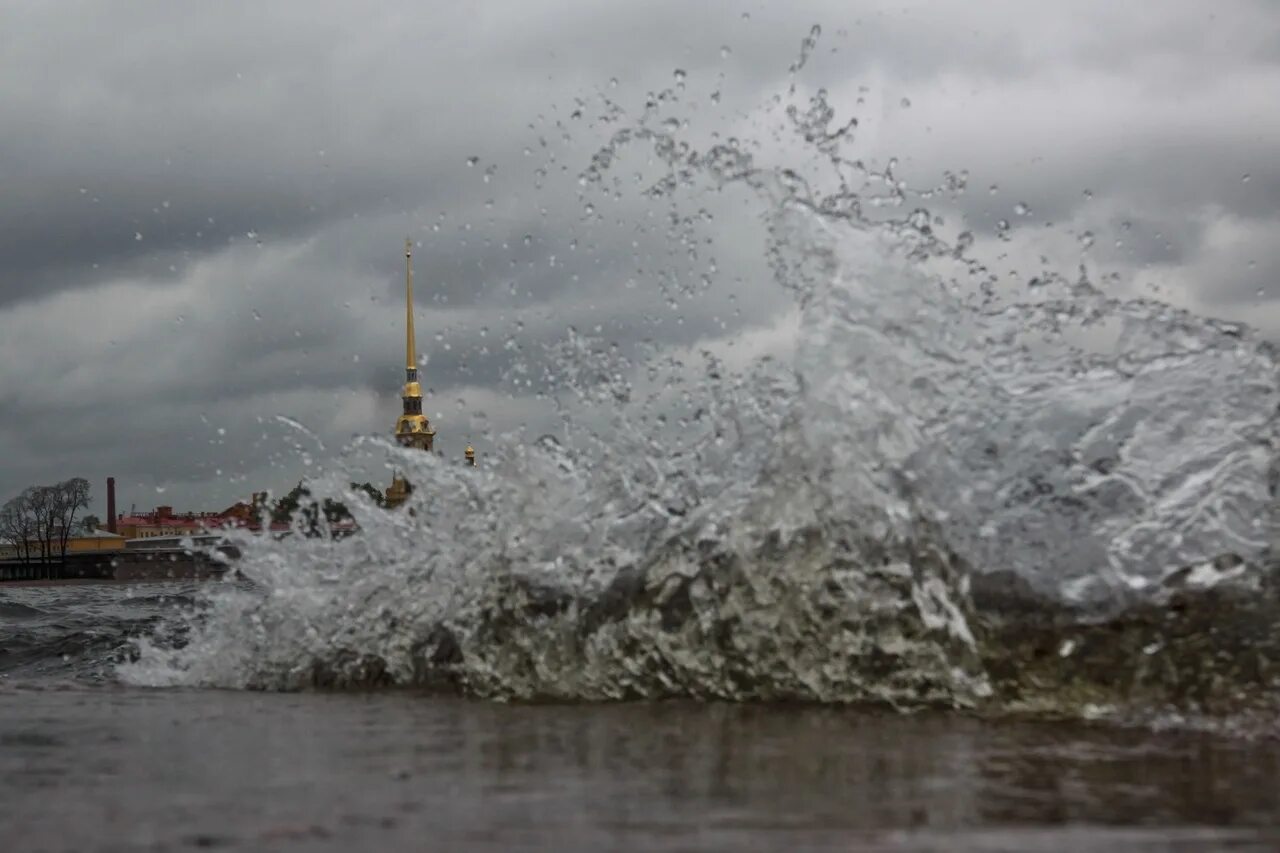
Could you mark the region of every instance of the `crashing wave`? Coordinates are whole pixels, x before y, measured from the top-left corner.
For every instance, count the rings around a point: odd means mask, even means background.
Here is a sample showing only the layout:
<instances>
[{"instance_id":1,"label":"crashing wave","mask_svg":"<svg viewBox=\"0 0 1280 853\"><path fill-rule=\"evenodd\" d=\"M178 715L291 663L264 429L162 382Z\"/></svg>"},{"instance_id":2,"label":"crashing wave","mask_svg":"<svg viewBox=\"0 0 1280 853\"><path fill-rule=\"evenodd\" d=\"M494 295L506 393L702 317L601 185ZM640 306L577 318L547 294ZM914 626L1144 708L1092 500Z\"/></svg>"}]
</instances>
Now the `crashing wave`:
<instances>
[{"instance_id":1,"label":"crashing wave","mask_svg":"<svg viewBox=\"0 0 1280 853\"><path fill-rule=\"evenodd\" d=\"M1272 701L1280 650L1271 546L1277 540L1276 481L1280 399L1276 351L1246 327L1203 319L1158 302L1112 298L1081 277L1038 276L1022 291L995 291L980 265L964 256L972 237L949 244L934 234L927 210L892 219L865 192L869 180L904 196L890 169L879 176L841 157L854 125L837 126L821 92L806 111L787 113L800 136L840 178L828 192L790 169L758 166L740 145L717 144L700 153L653 115L615 134L590 163L584 184L602 183L629 147L640 146L671 173L650 191L676 197L685 185L745 186L758 200L770 234L764 260L795 299L800 322L793 355L733 371L708 354L703 367L603 364L619 357L607 345L573 334L554 354L561 383L612 415L605 430L578 425L560 440L500 442L487 467L463 470L426 456L383 448L419 487L405 512L385 513L344 488L342 471L313 483L312 494L349 503L363 531L349 540L244 541L241 568L254 587L217 586L179 649L149 640L121 674L132 682L283 689L361 685L447 685L492 698L578 700L675 697L842 702L1094 712L1128 703L1199 708ZM647 372L652 393L638 396L625 377ZM679 410L680 444L658 440Z\"/></svg>"}]
</instances>

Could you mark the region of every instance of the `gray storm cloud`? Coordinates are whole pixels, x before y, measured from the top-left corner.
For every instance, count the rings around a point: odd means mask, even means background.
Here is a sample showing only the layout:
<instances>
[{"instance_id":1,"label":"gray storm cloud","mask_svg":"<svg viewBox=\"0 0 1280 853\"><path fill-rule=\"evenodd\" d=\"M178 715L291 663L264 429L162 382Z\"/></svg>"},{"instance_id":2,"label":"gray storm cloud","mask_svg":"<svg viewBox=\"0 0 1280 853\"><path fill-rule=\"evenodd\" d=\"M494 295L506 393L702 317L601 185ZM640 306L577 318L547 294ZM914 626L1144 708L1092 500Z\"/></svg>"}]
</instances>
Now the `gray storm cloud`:
<instances>
[{"instance_id":1,"label":"gray storm cloud","mask_svg":"<svg viewBox=\"0 0 1280 853\"><path fill-rule=\"evenodd\" d=\"M355 434L384 433L395 419L401 320L401 239L418 240L419 332L432 413L446 453L459 450L481 409L492 430L553 428L556 414L536 381L547 369L541 347L575 329L620 343L683 352L728 336L771 341L787 323L788 297L769 281L758 222L734 195L709 197L696 261L669 237L670 202L644 197L640 181L618 192L579 186L578 175L617 125L600 119L608 96L639 121L648 94L673 86L674 70L685 71L685 89L671 110L697 139L734 136L758 142L761 162L784 163L800 155L770 97L796 83L798 100L824 86L840 116L860 118L854 153L875 165L894 157L910 186L932 186L946 170L969 170L970 190L959 199L930 202L953 233L967 228L1001 274L1035 275L1043 261L1070 271L1082 260L1128 287L1280 333L1280 258L1274 245L1280 199L1280 10L1265 2L1131 4L973 2L832 3L389 3L51 4L0 2L0 176L0 499L30 483L115 474L133 502L209 509L257 487L285 488L307 470L274 419L278 414L307 424L333 453ZM672 276L693 280L716 267L706 294L671 304ZM824 35L794 82L787 71L815 21ZM626 181L650 167L639 148L613 173ZM1011 222L1013 243L995 239L999 220ZM1077 236L1095 235L1086 253Z\"/></svg>"}]
</instances>

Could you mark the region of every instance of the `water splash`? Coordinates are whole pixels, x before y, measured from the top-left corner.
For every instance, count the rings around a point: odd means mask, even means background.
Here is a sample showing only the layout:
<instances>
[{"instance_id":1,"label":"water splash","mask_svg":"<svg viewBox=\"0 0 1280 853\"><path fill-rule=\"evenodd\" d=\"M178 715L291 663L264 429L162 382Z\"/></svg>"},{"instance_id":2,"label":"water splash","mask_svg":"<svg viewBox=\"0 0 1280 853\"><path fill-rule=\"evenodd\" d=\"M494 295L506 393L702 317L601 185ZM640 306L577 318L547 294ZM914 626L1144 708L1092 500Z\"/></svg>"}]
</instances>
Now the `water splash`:
<instances>
[{"instance_id":1,"label":"water splash","mask_svg":"<svg viewBox=\"0 0 1280 853\"><path fill-rule=\"evenodd\" d=\"M637 363L604 341L571 330L547 355L548 384L608 420L593 430L567 410L561 438L501 439L478 471L366 441L418 485L405 512L385 513L348 489L341 470L312 482L312 495L347 502L363 532L347 540L242 541L242 569L256 587L219 589L180 649L146 641L123 677L139 683L279 688L360 684L450 684L484 697L600 699L666 696L966 705L1026 696L1018 654L1071 666L1099 645L1086 633L1015 622L987 608L994 579L1079 624L1164 605L1193 588L1268 590L1270 544L1275 541L1279 391L1276 352L1246 327L1206 320L1158 302L1110 297L1086 275L1039 274L1024 287L1002 288L972 256L972 233L947 241L935 231L940 217L908 201L965 190L964 173L948 173L941 186L913 191L891 161L877 168L851 155L857 118L838 119L825 91L785 110L787 126L816 166L762 164L735 138L698 147L684 122L661 112L679 98L653 95L601 145L581 175L580 186L607 188L631 148L667 169L641 192L681 208L701 189L746 188L768 226L763 258L794 302L799 331L792 354L734 371L708 352L699 365L656 357ZM677 217L669 237L679 246L696 245L697 216ZM1241 624L1275 626L1273 592ZM1146 648L1162 642L1155 616L1132 629ZM793 81L817 43L814 29L791 70ZM1249 678L1270 688L1271 669L1261 664ZM678 420L678 447L664 441ZM985 589L975 606L970 581Z\"/></svg>"}]
</instances>

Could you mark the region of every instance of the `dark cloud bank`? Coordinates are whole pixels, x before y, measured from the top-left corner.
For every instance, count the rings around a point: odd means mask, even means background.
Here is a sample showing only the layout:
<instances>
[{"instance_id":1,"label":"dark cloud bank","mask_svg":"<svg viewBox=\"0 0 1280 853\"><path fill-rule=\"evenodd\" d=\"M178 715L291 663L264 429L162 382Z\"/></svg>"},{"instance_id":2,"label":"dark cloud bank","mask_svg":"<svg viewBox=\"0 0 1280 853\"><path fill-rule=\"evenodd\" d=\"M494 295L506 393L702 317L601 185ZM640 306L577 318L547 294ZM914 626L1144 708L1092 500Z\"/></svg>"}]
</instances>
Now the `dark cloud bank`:
<instances>
[{"instance_id":1,"label":"dark cloud bank","mask_svg":"<svg viewBox=\"0 0 1280 853\"><path fill-rule=\"evenodd\" d=\"M1118 273L1123 285L1280 334L1280 213L1280 11L1267 2L1161 3L1158 14L1134 3L638 3L322 4L35 4L0 1L0 356L0 499L28 484L79 476L120 478L123 504L217 507L256 487L285 487L305 469L272 419L280 414L309 425L331 449L355 435L386 431L394 420L401 336L401 239L419 240L419 331L442 449L457 453L482 409L495 430L548 428L555 418L536 387L515 388L503 378L515 351L530 359L573 324L622 343L679 348L774 325L787 308L760 259L758 222L718 215L712 231L717 281L704 297L669 311L658 271L701 275L707 260L674 262L664 232L665 205L634 193L586 215L576 177L610 129L594 122L603 92L639 116L647 93L671 86L675 68L686 72L685 109L694 131L758 137L776 158L788 156L758 108L787 87L800 40L817 21L824 34L797 85L827 88L836 109L862 119L858 147L869 163L899 157L901 175L914 185L934 184L945 169L969 169L972 190L945 212L1009 267L1030 269L1043 252L1074 265L1081 231L1099 235L1089 262ZM1011 219L1022 242L994 249L998 220Z\"/></svg>"}]
</instances>

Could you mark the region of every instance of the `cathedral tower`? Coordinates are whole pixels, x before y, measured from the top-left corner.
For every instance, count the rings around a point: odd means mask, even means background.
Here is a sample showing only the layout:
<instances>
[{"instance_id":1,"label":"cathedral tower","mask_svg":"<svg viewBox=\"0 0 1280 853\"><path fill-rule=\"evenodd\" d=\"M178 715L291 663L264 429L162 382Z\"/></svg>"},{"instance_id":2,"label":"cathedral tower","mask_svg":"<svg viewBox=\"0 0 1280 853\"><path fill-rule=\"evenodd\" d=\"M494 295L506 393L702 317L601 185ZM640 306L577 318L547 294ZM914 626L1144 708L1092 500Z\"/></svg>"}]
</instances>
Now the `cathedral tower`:
<instances>
[{"instance_id":1,"label":"cathedral tower","mask_svg":"<svg viewBox=\"0 0 1280 853\"><path fill-rule=\"evenodd\" d=\"M406 380L402 390L403 413L396 422L395 435L400 444L431 452L435 433L431 428L429 420L423 413L423 397L418 375L414 326L413 293L412 242L406 238L405 248L406 270Z\"/></svg>"},{"instance_id":2,"label":"cathedral tower","mask_svg":"<svg viewBox=\"0 0 1280 853\"><path fill-rule=\"evenodd\" d=\"M406 377L401 396L403 409L395 425L395 436L400 445L429 452L433 450L435 432L431 427L429 419L423 414L423 396L418 372L414 324L413 293L412 242L406 238L405 248L406 270ZM385 494L385 503L389 508L404 504L413 488L404 477L397 472ZM464 454L465 464L475 467L476 463L476 453L469 443Z\"/></svg>"},{"instance_id":3,"label":"cathedral tower","mask_svg":"<svg viewBox=\"0 0 1280 853\"><path fill-rule=\"evenodd\" d=\"M395 425L396 439L401 445L431 452L435 435L428 418L423 414L423 396L418 374L414 325L413 298L412 242L406 238L405 248L406 270L406 378L401 395L403 410ZM385 503L389 508L404 504L413 488L404 477L397 473L385 493Z\"/></svg>"}]
</instances>

